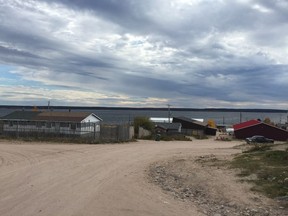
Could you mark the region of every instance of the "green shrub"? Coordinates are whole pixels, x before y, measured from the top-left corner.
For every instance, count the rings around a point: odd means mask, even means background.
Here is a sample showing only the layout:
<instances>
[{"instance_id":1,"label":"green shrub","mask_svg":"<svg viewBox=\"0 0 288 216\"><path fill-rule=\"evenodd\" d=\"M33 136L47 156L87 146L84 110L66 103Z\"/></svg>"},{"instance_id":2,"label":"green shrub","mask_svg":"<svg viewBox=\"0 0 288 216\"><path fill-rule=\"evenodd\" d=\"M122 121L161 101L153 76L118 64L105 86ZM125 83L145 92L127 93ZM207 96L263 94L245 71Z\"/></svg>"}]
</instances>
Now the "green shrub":
<instances>
[{"instance_id":1,"label":"green shrub","mask_svg":"<svg viewBox=\"0 0 288 216\"><path fill-rule=\"evenodd\" d=\"M148 117L144 117L138 116L140 117L135 117L134 120L134 130L135 134L138 134L139 130L139 127L141 127L145 129L145 130L152 131L154 128L154 124Z\"/></svg>"}]
</instances>

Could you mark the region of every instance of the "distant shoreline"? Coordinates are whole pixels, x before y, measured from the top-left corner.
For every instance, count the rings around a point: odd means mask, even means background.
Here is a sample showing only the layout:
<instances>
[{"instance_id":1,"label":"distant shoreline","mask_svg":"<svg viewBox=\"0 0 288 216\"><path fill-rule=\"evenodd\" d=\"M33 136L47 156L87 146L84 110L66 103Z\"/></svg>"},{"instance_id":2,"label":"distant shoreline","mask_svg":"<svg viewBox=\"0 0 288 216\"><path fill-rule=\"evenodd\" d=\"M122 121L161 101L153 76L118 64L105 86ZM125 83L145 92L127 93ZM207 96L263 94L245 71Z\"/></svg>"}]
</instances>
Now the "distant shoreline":
<instances>
[{"instance_id":1,"label":"distant shoreline","mask_svg":"<svg viewBox=\"0 0 288 216\"><path fill-rule=\"evenodd\" d=\"M288 110L278 109L250 109L228 108L172 108L171 106L170 110L173 111L197 111L201 112L205 111L210 112L256 112L275 113L288 113ZM163 111L167 111L167 107L158 108L148 107L136 108L138 107L112 107L90 106L51 106L49 107L50 109L65 110L148 110ZM0 109L18 109L31 110L35 107L33 106L32 106L10 105L0 105ZM47 110L48 106L35 106L40 110Z\"/></svg>"}]
</instances>

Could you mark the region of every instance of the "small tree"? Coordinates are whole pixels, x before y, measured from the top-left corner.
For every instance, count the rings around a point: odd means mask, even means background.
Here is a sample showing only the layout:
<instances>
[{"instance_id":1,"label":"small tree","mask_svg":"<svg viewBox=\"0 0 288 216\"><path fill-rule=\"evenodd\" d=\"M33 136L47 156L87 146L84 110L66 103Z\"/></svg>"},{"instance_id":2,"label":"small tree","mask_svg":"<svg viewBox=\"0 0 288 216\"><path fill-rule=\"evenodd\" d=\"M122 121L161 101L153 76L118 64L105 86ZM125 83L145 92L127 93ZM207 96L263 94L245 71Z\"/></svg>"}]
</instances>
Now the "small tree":
<instances>
[{"instance_id":1,"label":"small tree","mask_svg":"<svg viewBox=\"0 0 288 216\"><path fill-rule=\"evenodd\" d=\"M217 128L216 125L215 121L211 119L210 118L207 122L208 126L212 128Z\"/></svg>"},{"instance_id":2,"label":"small tree","mask_svg":"<svg viewBox=\"0 0 288 216\"><path fill-rule=\"evenodd\" d=\"M138 134L139 130L139 127L141 127L147 130L152 131L154 128L154 123L147 117L143 117L139 116L134 118L134 128L135 134Z\"/></svg>"},{"instance_id":3,"label":"small tree","mask_svg":"<svg viewBox=\"0 0 288 216\"><path fill-rule=\"evenodd\" d=\"M273 123L269 117L267 117L262 121L267 124L275 126L273 125L275 125L274 122Z\"/></svg>"}]
</instances>

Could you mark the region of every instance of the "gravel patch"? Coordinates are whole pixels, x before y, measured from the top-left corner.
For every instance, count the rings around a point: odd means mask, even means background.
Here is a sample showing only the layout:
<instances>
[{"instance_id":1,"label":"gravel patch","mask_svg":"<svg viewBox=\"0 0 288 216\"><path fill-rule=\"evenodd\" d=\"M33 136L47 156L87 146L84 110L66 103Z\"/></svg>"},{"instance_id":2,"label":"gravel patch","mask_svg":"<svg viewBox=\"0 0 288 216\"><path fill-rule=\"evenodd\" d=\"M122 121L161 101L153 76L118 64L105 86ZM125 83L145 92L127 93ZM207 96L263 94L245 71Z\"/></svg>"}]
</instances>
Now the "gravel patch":
<instances>
[{"instance_id":1,"label":"gravel patch","mask_svg":"<svg viewBox=\"0 0 288 216\"><path fill-rule=\"evenodd\" d=\"M288 215L287 211L276 202L261 195L250 191L250 187L247 183L242 183L236 178L235 171L216 166L214 166L215 162L226 156L218 156L212 154L195 157L190 157L188 156L179 158L175 157L155 163L151 165L148 173L150 181L159 186L167 193L171 195L176 199L186 202L192 202L198 206L200 212L206 215L211 216L279 216Z\"/></svg>"}]
</instances>

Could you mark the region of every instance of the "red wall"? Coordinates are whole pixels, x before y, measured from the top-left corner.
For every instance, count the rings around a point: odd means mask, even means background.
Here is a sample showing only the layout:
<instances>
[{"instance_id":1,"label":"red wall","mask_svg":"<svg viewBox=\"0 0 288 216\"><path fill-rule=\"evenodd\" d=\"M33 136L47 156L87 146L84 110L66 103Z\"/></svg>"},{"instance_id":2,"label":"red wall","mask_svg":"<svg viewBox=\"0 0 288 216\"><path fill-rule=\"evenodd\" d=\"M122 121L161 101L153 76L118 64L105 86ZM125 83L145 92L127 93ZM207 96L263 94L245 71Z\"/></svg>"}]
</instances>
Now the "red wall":
<instances>
[{"instance_id":1,"label":"red wall","mask_svg":"<svg viewBox=\"0 0 288 216\"><path fill-rule=\"evenodd\" d=\"M272 126L263 123L261 124L260 124L245 128L237 130L234 131L235 137L238 139L243 139L256 135L261 135L266 137L269 138L280 141L287 141L288 139L288 131Z\"/></svg>"}]
</instances>

